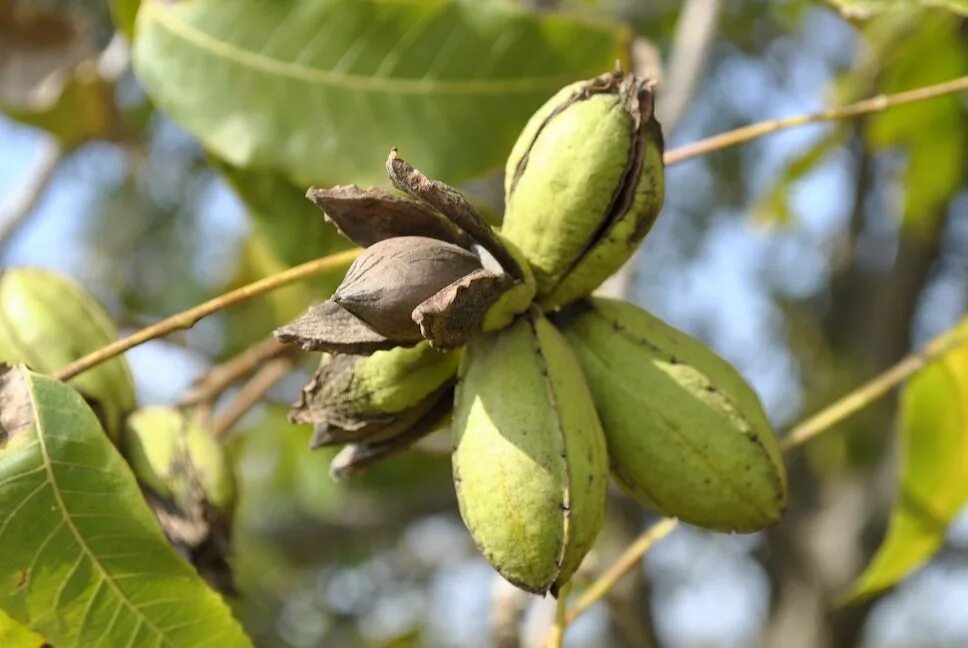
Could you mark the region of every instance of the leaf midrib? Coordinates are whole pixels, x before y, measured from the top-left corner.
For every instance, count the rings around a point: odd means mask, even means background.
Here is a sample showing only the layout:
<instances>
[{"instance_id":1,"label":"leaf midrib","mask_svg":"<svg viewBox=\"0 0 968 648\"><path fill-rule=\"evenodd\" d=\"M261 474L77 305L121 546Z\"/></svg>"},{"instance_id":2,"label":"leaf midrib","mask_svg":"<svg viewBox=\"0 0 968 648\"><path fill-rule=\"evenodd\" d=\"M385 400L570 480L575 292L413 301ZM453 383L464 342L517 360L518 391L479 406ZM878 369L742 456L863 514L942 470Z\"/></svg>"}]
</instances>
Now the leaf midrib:
<instances>
[{"instance_id":1,"label":"leaf midrib","mask_svg":"<svg viewBox=\"0 0 968 648\"><path fill-rule=\"evenodd\" d=\"M68 513L66 505L61 495L41 427L41 421L34 390L34 380L28 377L31 388L31 405L39 447L54 498L65 524L67 525L82 551L91 562L104 582L108 583L123 604L132 612L139 622L136 629L143 623L163 641L165 646L177 648L169 639L127 596L109 575L99 560L87 544ZM79 632L83 632L83 628L79 628Z\"/></svg>"},{"instance_id":2,"label":"leaf midrib","mask_svg":"<svg viewBox=\"0 0 968 648\"><path fill-rule=\"evenodd\" d=\"M432 78L406 79L382 76L365 76L332 72L272 58L260 53L241 49L228 42L219 40L178 17L170 7L161 7L158 0L143 3L141 11L145 16L144 20L153 19L172 34L197 47L237 65L250 68L267 74L290 78L308 83L376 93L421 95L436 94L465 95L502 95L516 93L529 94L544 88L556 88L571 80L571 76L564 75L507 79L450 81Z\"/></svg>"}]
</instances>

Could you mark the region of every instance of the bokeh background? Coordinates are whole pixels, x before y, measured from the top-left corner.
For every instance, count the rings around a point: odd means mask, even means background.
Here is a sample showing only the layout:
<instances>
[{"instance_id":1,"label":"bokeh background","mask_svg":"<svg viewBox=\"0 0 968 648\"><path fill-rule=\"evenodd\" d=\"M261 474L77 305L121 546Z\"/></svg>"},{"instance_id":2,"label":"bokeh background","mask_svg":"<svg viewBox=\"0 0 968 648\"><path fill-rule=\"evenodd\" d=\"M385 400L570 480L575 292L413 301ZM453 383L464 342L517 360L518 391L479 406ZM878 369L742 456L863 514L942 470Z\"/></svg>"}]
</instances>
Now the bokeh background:
<instances>
[{"instance_id":1,"label":"bokeh background","mask_svg":"<svg viewBox=\"0 0 968 648\"><path fill-rule=\"evenodd\" d=\"M963 97L952 96L846 122L795 129L670 167L663 213L636 259L611 288L710 344L750 379L779 429L790 424L874 375L955 321L968 309L968 125ZM103 302L123 331L130 331L286 265L324 254L340 245L300 197L304 184L278 171L232 168L155 105L131 70L126 37L117 35L108 4L0 0L0 261L4 267L27 265L56 269L77 279ZM445 439L436 439L349 482L334 484L326 472L331 453L307 451L309 430L287 424L284 415L314 363L311 357L241 421L229 439L242 485L234 561L243 593L235 610L261 647L541 646L554 605L511 591L478 554L456 511ZM628 579L568 632L567 646L661 646L666 647L791 646L939 647L968 645L968 518L955 524L940 554L888 594L851 607L834 605L882 539L894 491L896 401L888 397L794 455L791 462L792 506L782 526L750 536L729 536L683 527L659 544ZM517 4L529 11L558 11L626 24L634 35L637 65L661 76L659 109L669 148L744 124L968 75L968 23L943 9L913 9L862 20L845 18L832 6L807 0L702 0L696 1L564 0ZM296 287L200 322L196 327L129 352L141 404L173 404L205 369L263 338L277 321L326 296L326 281ZM607 526L579 579L599 573L654 517L615 492ZM16 30L15 4L53 12L85 38L82 54L65 53L62 43ZM501 210L500 171L462 178L459 185L498 218ZM54 110L64 91L48 74L62 67L72 84L95 89ZM379 173L387 150L347 150L344 154L372 158L373 174ZM412 159L417 166L447 167L447 159ZM117 2L114 18L135 9L136 3ZM48 174L43 191L30 192L32 180ZM45 79L48 86L22 87L24 78ZM371 181L342 175L319 182ZM320 158L342 155L320 144ZM520 622L520 644L506 632ZM227 25L238 3L225 3ZM16 58L27 42L30 57Z\"/></svg>"}]
</instances>

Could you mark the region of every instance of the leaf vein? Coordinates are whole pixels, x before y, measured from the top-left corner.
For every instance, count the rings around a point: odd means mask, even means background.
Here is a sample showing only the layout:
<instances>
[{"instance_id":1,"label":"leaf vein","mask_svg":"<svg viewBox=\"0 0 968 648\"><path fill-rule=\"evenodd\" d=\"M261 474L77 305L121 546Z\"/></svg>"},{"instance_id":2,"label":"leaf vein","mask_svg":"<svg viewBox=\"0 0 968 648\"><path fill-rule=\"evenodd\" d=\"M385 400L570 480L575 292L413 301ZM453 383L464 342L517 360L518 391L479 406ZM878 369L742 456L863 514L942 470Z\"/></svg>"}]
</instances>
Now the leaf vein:
<instances>
[{"instance_id":1,"label":"leaf vein","mask_svg":"<svg viewBox=\"0 0 968 648\"><path fill-rule=\"evenodd\" d=\"M260 53L244 50L230 43L220 40L177 17L172 9L159 2L148 2L142 5L141 11L151 16L160 26L198 48L243 67L248 67L269 75L290 78L312 84L333 86L351 90L387 94L405 94L500 95L516 93L529 94L548 88L557 88L570 80L572 75L452 81L436 79L397 79L349 74L307 67L303 65L271 58Z\"/></svg>"},{"instance_id":2,"label":"leaf vein","mask_svg":"<svg viewBox=\"0 0 968 648\"><path fill-rule=\"evenodd\" d=\"M81 550L81 556L87 556L98 573L110 586L115 592L117 596L138 620L137 628L144 624L161 637L165 643L175 648L145 616L143 612L132 602L121 588L114 581L86 543L68 510L66 503L59 491L56 474L54 470L54 464L63 462L56 462L50 457L45 440L41 423L43 419L37 409L36 398L30 398L33 410L34 420L38 422L35 428L39 444L40 453L47 471L48 478L57 507ZM112 472L102 468L102 472Z\"/></svg>"},{"instance_id":3,"label":"leaf vein","mask_svg":"<svg viewBox=\"0 0 968 648\"><path fill-rule=\"evenodd\" d=\"M29 494L21 500L21 501L8 515L0 526L0 537L4 534L8 524L13 520L32 498L42 491L49 483L46 479L41 483Z\"/></svg>"}]
</instances>

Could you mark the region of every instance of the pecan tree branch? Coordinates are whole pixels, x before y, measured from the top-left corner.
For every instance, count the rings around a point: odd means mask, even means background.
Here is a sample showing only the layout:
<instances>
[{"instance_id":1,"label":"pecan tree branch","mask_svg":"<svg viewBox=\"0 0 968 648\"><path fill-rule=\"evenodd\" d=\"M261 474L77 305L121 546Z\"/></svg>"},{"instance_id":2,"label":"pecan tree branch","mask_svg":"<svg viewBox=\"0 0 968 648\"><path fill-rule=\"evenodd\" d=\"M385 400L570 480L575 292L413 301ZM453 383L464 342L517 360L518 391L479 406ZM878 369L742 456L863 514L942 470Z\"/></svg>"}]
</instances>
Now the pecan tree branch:
<instances>
[{"instance_id":1,"label":"pecan tree branch","mask_svg":"<svg viewBox=\"0 0 968 648\"><path fill-rule=\"evenodd\" d=\"M264 397L266 393L291 371L294 366L294 359L290 357L284 357L273 360L262 366L248 382L244 384L238 394L212 424L211 431L214 436L220 437L227 433L248 411Z\"/></svg>"},{"instance_id":2,"label":"pecan tree branch","mask_svg":"<svg viewBox=\"0 0 968 648\"><path fill-rule=\"evenodd\" d=\"M657 542L673 531L678 524L677 520L670 518L663 518L643 532L622 554L608 570L584 591L579 599L565 615L565 625L570 624L600 599L606 595L618 582L624 576L637 565L644 554Z\"/></svg>"},{"instance_id":3,"label":"pecan tree branch","mask_svg":"<svg viewBox=\"0 0 968 648\"><path fill-rule=\"evenodd\" d=\"M177 330L190 328L202 318L276 289L309 277L329 272L348 265L359 253L360 249L352 249L307 262L228 292L192 308L167 318L97 350L64 367L53 375L55 379L65 381L140 344L165 335Z\"/></svg>"},{"instance_id":4,"label":"pecan tree branch","mask_svg":"<svg viewBox=\"0 0 968 648\"><path fill-rule=\"evenodd\" d=\"M180 402L181 407L193 406L216 398L230 386L255 371L261 364L278 357L294 353L299 349L290 345L285 345L270 337L244 350L227 361L213 366L200 377L183 396Z\"/></svg>"},{"instance_id":5,"label":"pecan tree branch","mask_svg":"<svg viewBox=\"0 0 968 648\"><path fill-rule=\"evenodd\" d=\"M940 334L931 340L921 349L906 356L896 364L802 422L793 427L781 441L781 448L785 451L789 451L803 444L827 430L837 423L869 405L906 379L919 371L932 361L949 351L968 343L968 329L964 326L957 326Z\"/></svg>"},{"instance_id":6,"label":"pecan tree branch","mask_svg":"<svg viewBox=\"0 0 968 648\"><path fill-rule=\"evenodd\" d=\"M968 91L968 75L953 80L889 95L880 95L847 105L831 108L818 112L759 122L719 134L666 152L664 158L666 165L671 165L684 160L741 144L778 131L819 122L833 121L881 111L904 104L938 97L959 92Z\"/></svg>"},{"instance_id":7,"label":"pecan tree branch","mask_svg":"<svg viewBox=\"0 0 968 648\"><path fill-rule=\"evenodd\" d=\"M165 319L79 359L54 374L55 379L66 380L137 345L179 329L189 328L201 318L256 296L316 274L321 274L347 264L358 254L360 250L350 250L309 262L229 292L193 308ZM749 141L780 130L813 123L841 119L877 111L904 104L968 90L968 75L950 81L891 95L881 95L852 104L815 113L762 122L714 136L668 152L664 156L666 165Z\"/></svg>"}]
</instances>

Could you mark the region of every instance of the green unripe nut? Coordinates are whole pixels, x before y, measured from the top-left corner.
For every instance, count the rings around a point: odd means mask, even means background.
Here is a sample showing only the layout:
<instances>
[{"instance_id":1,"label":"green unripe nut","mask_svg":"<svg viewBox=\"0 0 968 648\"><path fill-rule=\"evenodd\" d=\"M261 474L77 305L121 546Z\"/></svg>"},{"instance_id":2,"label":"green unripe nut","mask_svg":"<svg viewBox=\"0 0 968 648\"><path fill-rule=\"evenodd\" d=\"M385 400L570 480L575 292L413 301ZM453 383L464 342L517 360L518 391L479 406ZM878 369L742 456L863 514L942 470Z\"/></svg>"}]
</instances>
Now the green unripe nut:
<instances>
[{"instance_id":1,"label":"green unripe nut","mask_svg":"<svg viewBox=\"0 0 968 648\"><path fill-rule=\"evenodd\" d=\"M11 364L22 362L39 373L53 373L71 362L116 340L119 335L108 315L93 297L77 284L52 272L36 269L14 268L3 271L0 277L0 360ZM98 415L109 437L115 441L119 438L124 417L136 407L134 385L128 365L123 358L117 357L95 367L71 380L69 384L82 394Z\"/></svg>"},{"instance_id":2,"label":"green unripe nut","mask_svg":"<svg viewBox=\"0 0 968 648\"><path fill-rule=\"evenodd\" d=\"M643 80L617 72L566 87L539 109L524 128L506 164L506 212L501 233L519 247L535 272L540 305L548 310L589 294L628 259L652 225L662 205L664 188L663 147L661 130L652 113L653 97L648 84Z\"/></svg>"},{"instance_id":3,"label":"green unripe nut","mask_svg":"<svg viewBox=\"0 0 968 648\"><path fill-rule=\"evenodd\" d=\"M207 430L191 422L178 410L165 407L153 407L137 411L128 418L123 438L122 451L139 482L156 496L172 503L180 510L190 511L200 498L217 509L227 519L231 519L234 510L236 495L235 480L224 448Z\"/></svg>"},{"instance_id":4,"label":"green unripe nut","mask_svg":"<svg viewBox=\"0 0 968 648\"><path fill-rule=\"evenodd\" d=\"M607 441L613 477L642 503L689 523L721 531L751 532L777 522L786 506L786 475L776 439L756 394L730 364L696 340L637 307L622 301L595 298L574 306L574 312L562 314L559 322L579 359L597 406Z\"/></svg>"},{"instance_id":5,"label":"green unripe nut","mask_svg":"<svg viewBox=\"0 0 968 648\"><path fill-rule=\"evenodd\" d=\"M443 398L453 384L460 360L461 351L441 352L434 350L426 340L412 347L399 347L385 351L378 351L368 356L339 354L324 356L313 379L303 390L300 400L289 413L291 421L316 425L310 447L356 442L376 443L388 440L409 430Z\"/></svg>"},{"instance_id":6,"label":"green unripe nut","mask_svg":"<svg viewBox=\"0 0 968 648\"><path fill-rule=\"evenodd\" d=\"M386 351L378 351L369 356L334 356L333 360L342 360L352 364L350 371L332 376L322 388L331 409L347 414L378 416L398 413L407 410L448 384L456 374L461 356L461 351L444 353L432 349L425 340L412 347L399 347Z\"/></svg>"},{"instance_id":7,"label":"green unripe nut","mask_svg":"<svg viewBox=\"0 0 968 648\"><path fill-rule=\"evenodd\" d=\"M499 330L509 325L515 317L528 309L536 294L536 284L534 275L527 260L514 243L500 235L496 235L509 254L518 264L523 276L522 281L503 292L500 296L488 309L482 322L481 331L488 332Z\"/></svg>"},{"instance_id":8,"label":"green unripe nut","mask_svg":"<svg viewBox=\"0 0 968 648\"><path fill-rule=\"evenodd\" d=\"M536 593L554 592L574 574L595 538L603 521L607 480L607 456L601 427L577 360L560 333L541 315L524 315L503 331L471 341L461 364L453 417L453 470L461 516L485 557L506 579L524 589Z\"/></svg>"}]
</instances>

